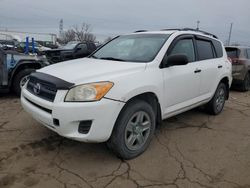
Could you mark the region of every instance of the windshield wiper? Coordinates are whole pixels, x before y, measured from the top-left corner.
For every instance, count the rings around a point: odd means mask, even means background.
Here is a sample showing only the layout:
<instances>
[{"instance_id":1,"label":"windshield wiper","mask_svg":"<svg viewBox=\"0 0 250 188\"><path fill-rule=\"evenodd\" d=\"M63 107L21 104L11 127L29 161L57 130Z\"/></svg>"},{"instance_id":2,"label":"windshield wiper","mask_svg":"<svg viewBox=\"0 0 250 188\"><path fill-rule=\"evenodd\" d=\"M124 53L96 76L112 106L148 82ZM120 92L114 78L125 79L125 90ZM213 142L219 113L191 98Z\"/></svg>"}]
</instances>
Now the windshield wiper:
<instances>
[{"instance_id":1,"label":"windshield wiper","mask_svg":"<svg viewBox=\"0 0 250 188\"><path fill-rule=\"evenodd\" d=\"M125 60L117 58L109 57L103 57L99 59L107 60L118 61L125 61Z\"/></svg>"}]
</instances>

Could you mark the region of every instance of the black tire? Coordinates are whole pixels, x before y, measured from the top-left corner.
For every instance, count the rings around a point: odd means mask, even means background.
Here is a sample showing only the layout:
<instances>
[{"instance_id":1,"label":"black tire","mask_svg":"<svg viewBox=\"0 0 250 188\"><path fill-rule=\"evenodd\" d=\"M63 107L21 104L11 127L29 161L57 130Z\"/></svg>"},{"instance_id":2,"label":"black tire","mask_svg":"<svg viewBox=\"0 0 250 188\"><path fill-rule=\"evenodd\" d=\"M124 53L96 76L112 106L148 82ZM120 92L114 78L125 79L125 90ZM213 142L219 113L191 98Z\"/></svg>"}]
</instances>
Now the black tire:
<instances>
[{"instance_id":1,"label":"black tire","mask_svg":"<svg viewBox=\"0 0 250 188\"><path fill-rule=\"evenodd\" d=\"M241 91L244 91L245 92L250 90L250 73L247 73L244 79L244 80L241 85Z\"/></svg>"},{"instance_id":2,"label":"black tire","mask_svg":"<svg viewBox=\"0 0 250 188\"><path fill-rule=\"evenodd\" d=\"M220 114L224 107L225 101L226 101L227 93L226 85L224 83L220 83L217 88L215 93L213 97L206 106L206 109L208 113L212 115L216 115Z\"/></svg>"},{"instance_id":3,"label":"black tire","mask_svg":"<svg viewBox=\"0 0 250 188\"><path fill-rule=\"evenodd\" d=\"M128 160L136 157L143 153L146 150L150 143L154 134L156 122L155 118L155 114L151 106L147 103L141 100L134 100L126 105L120 114L116 122L111 136L107 143L108 148L112 150L118 157L123 159ZM128 143L129 138L135 137L135 134L139 135L139 132L135 133L136 131L137 130L131 131L131 132L129 136L128 137L129 129L128 131L129 123L135 123L133 121L133 116L136 120L135 125L139 123L136 123L138 118L136 115L141 113L145 115L146 116L141 119L144 119L146 117L150 120L150 126L146 125L149 127L147 133L141 133L141 135L145 136L144 142L140 147L136 148L136 144L140 146L140 141L135 139L134 143L136 143L134 147L137 149L132 148L134 149L129 148ZM130 127L135 127L136 130L136 126L131 126L131 124L130 125ZM142 121L141 125L143 125L144 124Z\"/></svg>"},{"instance_id":4,"label":"black tire","mask_svg":"<svg viewBox=\"0 0 250 188\"><path fill-rule=\"evenodd\" d=\"M21 82L25 77L29 75L36 70L34 69L24 69L22 70L15 75L12 83L12 89L19 97L21 94L21 85L20 87Z\"/></svg>"}]
</instances>

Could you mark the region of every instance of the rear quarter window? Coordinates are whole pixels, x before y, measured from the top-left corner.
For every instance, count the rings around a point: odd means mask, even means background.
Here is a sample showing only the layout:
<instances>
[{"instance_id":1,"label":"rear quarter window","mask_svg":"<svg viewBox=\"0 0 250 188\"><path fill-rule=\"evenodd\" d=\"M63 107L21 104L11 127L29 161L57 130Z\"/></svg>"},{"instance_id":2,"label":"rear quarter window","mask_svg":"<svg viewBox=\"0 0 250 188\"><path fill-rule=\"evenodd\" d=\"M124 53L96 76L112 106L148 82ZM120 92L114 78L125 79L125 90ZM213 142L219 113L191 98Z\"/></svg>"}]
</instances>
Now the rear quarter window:
<instances>
[{"instance_id":1,"label":"rear quarter window","mask_svg":"<svg viewBox=\"0 0 250 188\"><path fill-rule=\"evenodd\" d=\"M223 57L223 48L221 42L220 42L216 40L212 40L212 42L214 46L216 53L217 58L219 58Z\"/></svg>"}]
</instances>

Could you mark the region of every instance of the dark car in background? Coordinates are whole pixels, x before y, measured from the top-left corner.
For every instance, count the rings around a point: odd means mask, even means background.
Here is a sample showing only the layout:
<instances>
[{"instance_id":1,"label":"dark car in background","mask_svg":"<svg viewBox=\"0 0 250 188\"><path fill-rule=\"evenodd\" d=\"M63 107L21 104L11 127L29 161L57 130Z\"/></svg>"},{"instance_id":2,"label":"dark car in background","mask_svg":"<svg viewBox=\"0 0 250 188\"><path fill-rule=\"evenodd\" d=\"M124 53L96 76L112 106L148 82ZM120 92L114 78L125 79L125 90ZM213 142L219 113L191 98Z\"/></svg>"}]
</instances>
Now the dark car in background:
<instances>
[{"instance_id":1,"label":"dark car in background","mask_svg":"<svg viewBox=\"0 0 250 188\"><path fill-rule=\"evenodd\" d=\"M232 62L233 72L232 71L233 79L233 85L242 91L249 91L250 89L250 47L232 46L229 46L225 47L229 58L231 58Z\"/></svg>"},{"instance_id":2,"label":"dark car in background","mask_svg":"<svg viewBox=\"0 0 250 188\"><path fill-rule=\"evenodd\" d=\"M61 47L61 48L44 51L47 58L50 63L56 63L68 60L86 57L86 56L90 55L93 51L95 51L97 47L96 47L95 43L91 42L82 42L72 41L74 42L70 42L64 46Z\"/></svg>"}]
</instances>

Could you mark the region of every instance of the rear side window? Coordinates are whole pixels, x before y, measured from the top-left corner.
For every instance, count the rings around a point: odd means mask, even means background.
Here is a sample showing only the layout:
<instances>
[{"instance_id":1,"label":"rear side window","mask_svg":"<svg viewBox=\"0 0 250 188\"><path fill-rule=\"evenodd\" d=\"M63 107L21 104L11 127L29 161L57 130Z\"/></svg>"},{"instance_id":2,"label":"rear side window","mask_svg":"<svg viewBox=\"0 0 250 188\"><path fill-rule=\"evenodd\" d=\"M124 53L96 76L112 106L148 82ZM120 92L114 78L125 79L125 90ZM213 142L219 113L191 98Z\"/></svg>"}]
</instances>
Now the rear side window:
<instances>
[{"instance_id":1,"label":"rear side window","mask_svg":"<svg viewBox=\"0 0 250 188\"><path fill-rule=\"evenodd\" d=\"M96 48L95 44L91 43L89 43L89 47L91 51L94 51Z\"/></svg>"},{"instance_id":2,"label":"rear side window","mask_svg":"<svg viewBox=\"0 0 250 188\"><path fill-rule=\"evenodd\" d=\"M169 55L181 54L185 54L187 57L189 61L190 62L194 62L195 60L195 53L194 49L193 40L191 39L181 39L183 40L179 40L175 45Z\"/></svg>"},{"instance_id":3,"label":"rear side window","mask_svg":"<svg viewBox=\"0 0 250 188\"><path fill-rule=\"evenodd\" d=\"M220 42L216 40L212 40L216 53L218 59L219 58L223 57L223 48L221 42Z\"/></svg>"},{"instance_id":4,"label":"rear side window","mask_svg":"<svg viewBox=\"0 0 250 188\"><path fill-rule=\"evenodd\" d=\"M239 56L239 49L235 48L226 48L226 50L228 57L233 58L238 58Z\"/></svg>"},{"instance_id":5,"label":"rear side window","mask_svg":"<svg viewBox=\"0 0 250 188\"><path fill-rule=\"evenodd\" d=\"M85 44L81 44L77 47L80 49L82 50L80 51L87 51L87 45Z\"/></svg>"},{"instance_id":6,"label":"rear side window","mask_svg":"<svg viewBox=\"0 0 250 188\"><path fill-rule=\"evenodd\" d=\"M250 59L250 49L247 49L247 59Z\"/></svg>"},{"instance_id":7,"label":"rear side window","mask_svg":"<svg viewBox=\"0 0 250 188\"><path fill-rule=\"evenodd\" d=\"M210 41L201 40L197 40L197 48L199 60L203 60L212 59L214 58L214 56L212 44Z\"/></svg>"}]
</instances>

